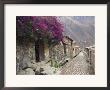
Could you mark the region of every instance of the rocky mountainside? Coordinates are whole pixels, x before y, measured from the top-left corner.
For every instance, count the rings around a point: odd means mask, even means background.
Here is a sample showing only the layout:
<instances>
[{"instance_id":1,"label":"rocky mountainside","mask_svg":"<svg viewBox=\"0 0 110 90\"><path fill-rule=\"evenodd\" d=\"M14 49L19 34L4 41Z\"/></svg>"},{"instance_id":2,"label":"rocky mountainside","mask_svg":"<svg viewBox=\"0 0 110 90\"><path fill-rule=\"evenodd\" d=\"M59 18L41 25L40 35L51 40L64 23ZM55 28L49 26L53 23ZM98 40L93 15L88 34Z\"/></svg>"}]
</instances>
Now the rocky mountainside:
<instances>
[{"instance_id":1,"label":"rocky mountainside","mask_svg":"<svg viewBox=\"0 0 110 90\"><path fill-rule=\"evenodd\" d=\"M95 44L95 25L94 27L95 23L95 17L93 16L59 16L58 18L64 25L64 32L63 34L70 37L71 38L76 41L77 44L81 47L85 46L83 47L91 46Z\"/></svg>"}]
</instances>

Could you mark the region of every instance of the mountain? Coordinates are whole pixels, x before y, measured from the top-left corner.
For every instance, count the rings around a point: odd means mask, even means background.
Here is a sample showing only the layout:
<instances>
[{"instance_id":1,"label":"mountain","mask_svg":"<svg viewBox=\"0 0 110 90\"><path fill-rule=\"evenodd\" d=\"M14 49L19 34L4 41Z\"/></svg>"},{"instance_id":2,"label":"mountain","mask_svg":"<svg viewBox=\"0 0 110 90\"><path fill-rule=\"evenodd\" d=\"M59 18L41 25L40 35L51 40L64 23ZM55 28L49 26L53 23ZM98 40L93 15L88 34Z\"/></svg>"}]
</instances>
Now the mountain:
<instances>
[{"instance_id":1,"label":"mountain","mask_svg":"<svg viewBox=\"0 0 110 90\"><path fill-rule=\"evenodd\" d=\"M95 17L93 16L58 16L58 18L61 22L62 23L64 24L64 33L63 31L64 36L68 36L75 41L76 41L77 44L81 47L85 46L83 47L91 46L95 44Z\"/></svg>"}]
</instances>

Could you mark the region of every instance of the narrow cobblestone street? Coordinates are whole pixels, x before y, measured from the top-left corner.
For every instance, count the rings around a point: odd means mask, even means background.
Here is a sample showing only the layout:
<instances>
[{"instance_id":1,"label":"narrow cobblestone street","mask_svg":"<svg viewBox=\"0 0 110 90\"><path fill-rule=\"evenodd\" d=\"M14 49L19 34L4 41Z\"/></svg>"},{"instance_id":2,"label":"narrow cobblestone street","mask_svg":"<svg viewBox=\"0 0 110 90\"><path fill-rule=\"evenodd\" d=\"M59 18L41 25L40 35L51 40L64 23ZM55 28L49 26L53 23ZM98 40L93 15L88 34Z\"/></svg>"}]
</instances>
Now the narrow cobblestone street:
<instances>
[{"instance_id":1,"label":"narrow cobblestone street","mask_svg":"<svg viewBox=\"0 0 110 90\"><path fill-rule=\"evenodd\" d=\"M70 74L75 75L89 75L89 62L88 64L87 59L85 54L82 50L74 59L70 61L65 65L61 68L61 75L72 75Z\"/></svg>"}]
</instances>

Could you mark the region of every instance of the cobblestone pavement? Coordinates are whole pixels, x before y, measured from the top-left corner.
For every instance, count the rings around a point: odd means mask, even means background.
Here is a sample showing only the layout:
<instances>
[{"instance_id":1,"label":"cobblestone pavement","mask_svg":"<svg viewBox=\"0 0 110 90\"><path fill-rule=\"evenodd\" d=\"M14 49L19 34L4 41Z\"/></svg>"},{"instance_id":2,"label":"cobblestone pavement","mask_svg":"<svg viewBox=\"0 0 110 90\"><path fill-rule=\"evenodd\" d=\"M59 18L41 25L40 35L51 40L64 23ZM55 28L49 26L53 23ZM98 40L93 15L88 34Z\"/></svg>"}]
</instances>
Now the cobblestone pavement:
<instances>
[{"instance_id":1,"label":"cobblestone pavement","mask_svg":"<svg viewBox=\"0 0 110 90\"><path fill-rule=\"evenodd\" d=\"M81 51L74 59L70 61L60 69L61 71L61 73L59 74L64 75L89 75L89 64L88 62L87 64L86 57L83 51Z\"/></svg>"}]
</instances>

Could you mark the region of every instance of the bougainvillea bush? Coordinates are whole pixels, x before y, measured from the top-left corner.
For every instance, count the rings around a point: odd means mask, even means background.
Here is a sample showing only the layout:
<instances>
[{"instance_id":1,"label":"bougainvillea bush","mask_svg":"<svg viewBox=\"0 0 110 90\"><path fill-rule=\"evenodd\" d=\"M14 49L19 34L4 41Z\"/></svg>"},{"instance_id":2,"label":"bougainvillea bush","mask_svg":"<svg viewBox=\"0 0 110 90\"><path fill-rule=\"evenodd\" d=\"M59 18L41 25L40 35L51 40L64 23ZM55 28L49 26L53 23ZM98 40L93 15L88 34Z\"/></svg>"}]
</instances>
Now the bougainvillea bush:
<instances>
[{"instance_id":1,"label":"bougainvillea bush","mask_svg":"<svg viewBox=\"0 0 110 90\"><path fill-rule=\"evenodd\" d=\"M63 36L62 31L63 33L63 24L61 24L61 23L56 16L17 16L16 19L16 24L17 34L16 32L17 37L30 38L32 38L36 40L41 39L43 39L49 42L58 42L62 40Z\"/></svg>"}]
</instances>

